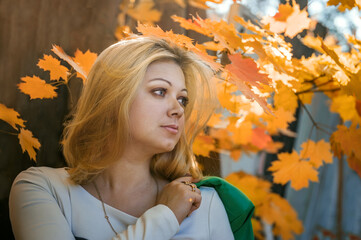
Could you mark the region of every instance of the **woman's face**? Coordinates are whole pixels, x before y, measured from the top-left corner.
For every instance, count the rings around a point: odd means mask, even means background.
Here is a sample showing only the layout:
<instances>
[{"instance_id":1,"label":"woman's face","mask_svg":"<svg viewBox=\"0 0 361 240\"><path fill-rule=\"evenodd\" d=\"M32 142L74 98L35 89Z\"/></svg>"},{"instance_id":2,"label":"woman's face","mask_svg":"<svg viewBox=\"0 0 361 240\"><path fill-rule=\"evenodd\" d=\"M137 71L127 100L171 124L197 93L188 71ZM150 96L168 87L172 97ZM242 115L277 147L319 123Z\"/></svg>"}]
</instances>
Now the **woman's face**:
<instances>
[{"instance_id":1,"label":"woman's face","mask_svg":"<svg viewBox=\"0 0 361 240\"><path fill-rule=\"evenodd\" d=\"M130 122L131 146L142 151L146 151L151 154L167 152L172 151L179 140L184 128L184 108L188 101L184 75L180 67L174 62L170 60L155 61L148 67L142 83L131 106L130 113Z\"/></svg>"}]
</instances>

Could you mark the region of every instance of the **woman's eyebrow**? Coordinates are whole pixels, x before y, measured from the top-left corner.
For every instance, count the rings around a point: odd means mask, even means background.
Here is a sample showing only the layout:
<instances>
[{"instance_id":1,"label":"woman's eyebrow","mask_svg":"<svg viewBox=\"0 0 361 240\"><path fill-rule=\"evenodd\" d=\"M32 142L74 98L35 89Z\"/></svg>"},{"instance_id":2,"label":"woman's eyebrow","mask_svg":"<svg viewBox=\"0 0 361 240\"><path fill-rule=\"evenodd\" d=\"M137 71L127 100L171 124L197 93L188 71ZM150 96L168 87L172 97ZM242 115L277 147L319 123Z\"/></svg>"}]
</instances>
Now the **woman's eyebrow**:
<instances>
[{"instance_id":1,"label":"woman's eyebrow","mask_svg":"<svg viewBox=\"0 0 361 240\"><path fill-rule=\"evenodd\" d=\"M150 79L149 82L153 81L157 81L158 80L163 81L167 83L171 86L173 86L171 82L165 79L161 78L152 78L154 79ZM186 92L188 93L187 89L183 88L185 89L180 90Z\"/></svg>"}]
</instances>

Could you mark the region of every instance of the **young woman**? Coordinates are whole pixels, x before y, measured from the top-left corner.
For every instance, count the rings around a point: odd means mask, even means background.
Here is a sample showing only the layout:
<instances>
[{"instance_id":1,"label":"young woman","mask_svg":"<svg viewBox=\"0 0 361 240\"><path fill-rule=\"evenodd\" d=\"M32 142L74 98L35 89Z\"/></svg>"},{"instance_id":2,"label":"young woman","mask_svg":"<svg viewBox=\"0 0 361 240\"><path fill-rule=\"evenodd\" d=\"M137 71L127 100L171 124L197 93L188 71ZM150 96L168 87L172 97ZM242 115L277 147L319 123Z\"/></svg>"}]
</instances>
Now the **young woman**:
<instances>
[{"instance_id":1,"label":"young woman","mask_svg":"<svg viewBox=\"0 0 361 240\"><path fill-rule=\"evenodd\" d=\"M212 70L192 53L163 40L149 37L136 37L114 44L101 53L90 72L72 121L67 124L62 142L64 155L70 168L55 169L44 167L31 168L19 174L14 182L10 196L10 215L15 239L105 239L149 239L160 240L165 239L234 239L224 206L215 189L210 187L196 187L195 182L202 178L202 174L195 160L191 147L195 136L204 126L214 109L215 103L214 93L210 80L213 74Z\"/></svg>"}]
</instances>

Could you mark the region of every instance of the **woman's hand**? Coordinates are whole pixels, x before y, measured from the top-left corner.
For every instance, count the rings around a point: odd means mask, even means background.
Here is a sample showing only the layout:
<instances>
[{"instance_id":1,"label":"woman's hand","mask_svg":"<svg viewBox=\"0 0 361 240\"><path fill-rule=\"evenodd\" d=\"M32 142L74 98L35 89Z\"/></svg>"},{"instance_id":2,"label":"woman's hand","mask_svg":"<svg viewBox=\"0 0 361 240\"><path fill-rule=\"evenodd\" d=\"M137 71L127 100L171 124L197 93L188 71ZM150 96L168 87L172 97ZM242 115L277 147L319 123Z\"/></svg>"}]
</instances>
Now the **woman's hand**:
<instances>
[{"instance_id":1,"label":"woman's hand","mask_svg":"<svg viewBox=\"0 0 361 240\"><path fill-rule=\"evenodd\" d=\"M159 196L157 204L163 204L170 208L173 211L180 225L184 218L191 214L194 210L198 209L201 203L201 193L199 189L193 184L193 188L190 184L185 184L191 182L195 182L199 181L190 177L181 177L171 182L164 187Z\"/></svg>"}]
</instances>

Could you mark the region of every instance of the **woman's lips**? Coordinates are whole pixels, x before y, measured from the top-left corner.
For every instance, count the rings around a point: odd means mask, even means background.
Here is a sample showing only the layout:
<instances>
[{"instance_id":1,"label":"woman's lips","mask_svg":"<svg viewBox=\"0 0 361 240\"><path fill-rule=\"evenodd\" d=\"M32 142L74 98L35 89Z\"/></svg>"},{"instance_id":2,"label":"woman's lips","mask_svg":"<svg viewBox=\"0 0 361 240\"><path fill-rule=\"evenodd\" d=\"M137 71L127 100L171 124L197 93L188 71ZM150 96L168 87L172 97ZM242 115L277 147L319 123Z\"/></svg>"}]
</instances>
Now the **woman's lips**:
<instances>
[{"instance_id":1,"label":"woman's lips","mask_svg":"<svg viewBox=\"0 0 361 240\"><path fill-rule=\"evenodd\" d=\"M163 125L165 126L161 126L168 131L173 134L177 134L178 132L178 126L176 125Z\"/></svg>"}]
</instances>

